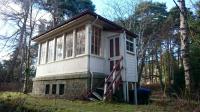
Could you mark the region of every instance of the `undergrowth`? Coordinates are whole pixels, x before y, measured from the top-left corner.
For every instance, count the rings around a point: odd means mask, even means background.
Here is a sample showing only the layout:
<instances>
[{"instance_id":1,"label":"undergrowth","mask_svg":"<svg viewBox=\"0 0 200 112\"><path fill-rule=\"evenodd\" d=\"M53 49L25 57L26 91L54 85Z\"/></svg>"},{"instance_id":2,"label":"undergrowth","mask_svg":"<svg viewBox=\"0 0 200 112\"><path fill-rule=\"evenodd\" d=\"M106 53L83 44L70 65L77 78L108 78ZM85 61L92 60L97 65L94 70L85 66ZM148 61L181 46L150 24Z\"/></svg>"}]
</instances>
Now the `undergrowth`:
<instances>
[{"instance_id":1,"label":"undergrowth","mask_svg":"<svg viewBox=\"0 0 200 112\"><path fill-rule=\"evenodd\" d=\"M178 99L180 100L172 100L168 101L162 100L155 102L152 103L148 105L132 105L124 103L115 103L96 102L82 101L78 100L72 101L64 99L51 99L39 97L34 97L30 95L26 95L21 93L13 92L1 92L0 95L0 112L135 112L133 111L142 112L194 112L199 112L199 103L194 101L195 102L187 102L189 101Z\"/></svg>"}]
</instances>

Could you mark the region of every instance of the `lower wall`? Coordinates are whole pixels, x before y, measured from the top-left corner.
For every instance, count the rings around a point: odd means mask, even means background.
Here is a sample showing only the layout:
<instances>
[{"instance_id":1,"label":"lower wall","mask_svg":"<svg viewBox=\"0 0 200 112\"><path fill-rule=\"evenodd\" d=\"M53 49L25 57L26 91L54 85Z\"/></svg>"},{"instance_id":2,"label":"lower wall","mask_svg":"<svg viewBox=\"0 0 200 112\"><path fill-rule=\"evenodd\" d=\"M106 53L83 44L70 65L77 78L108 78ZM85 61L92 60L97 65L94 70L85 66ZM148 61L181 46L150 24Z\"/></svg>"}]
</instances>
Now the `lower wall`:
<instances>
[{"instance_id":1,"label":"lower wall","mask_svg":"<svg viewBox=\"0 0 200 112\"><path fill-rule=\"evenodd\" d=\"M45 64L41 64L37 66L36 76L39 77L52 76L56 74L58 75L67 73L69 73L65 75L69 75L75 72L82 72L87 71L87 60L88 56L86 55L82 55L84 56L79 56L75 58L67 59L58 61Z\"/></svg>"},{"instance_id":2,"label":"lower wall","mask_svg":"<svg viewBox=\"0 0 200 112\"><path fill-rule=\"evenodd\" d=\"M69 99L73 99L80 98L87 92L87 90L91 88L91 74L86 72L84 73L79 73L68 75L70 74L66 75L60 76L62 75L51 77L43 77L35 78L33 81L33 85L32 94L35 95L39 96L56 97ZM93 75L93 88L100 87L102 87L101 83L105 80L104 79L105 75L100 75L96 73L94 74ZM64 93L63 95L59 95L59 84L64 84ZM56 94L52 94L52 85L55 84L56 84ZM49 84L50 88L49 89L49 94L45 94L46 85Z\"/></svg>"}]
</instances>

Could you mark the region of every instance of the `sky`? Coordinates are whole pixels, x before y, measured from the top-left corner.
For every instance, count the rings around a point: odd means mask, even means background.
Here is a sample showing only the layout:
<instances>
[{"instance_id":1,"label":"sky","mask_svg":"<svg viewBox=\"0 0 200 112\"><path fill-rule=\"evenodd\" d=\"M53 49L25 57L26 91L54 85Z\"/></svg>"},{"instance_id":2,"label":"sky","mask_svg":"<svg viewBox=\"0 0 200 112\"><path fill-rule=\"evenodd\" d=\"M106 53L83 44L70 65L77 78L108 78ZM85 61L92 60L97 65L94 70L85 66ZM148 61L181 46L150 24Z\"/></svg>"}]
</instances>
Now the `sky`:
<instances>
[{"instance_id":1,"label":"sky","mask_svg":"<svg viewBox=\"0 0 200 112\"><path fill-rule=\"evenodd\" d=\"M3 16L0 15L0 37L1 39L1 35L8 36L12 35L13 33L17 31L17 27L14 23L7 21L5 21ZM5 41L0 40L0 61L3 60L7 60L9 59L9 55L11 54L13 50L12 49L7 47L7 48L3 45L5 45ZM50 20L50 14L49 14L42 10L36 9L34 10L33 8L33 18L35 18L35 16L37 20L42 19ZM7 12L5 13L9 14L9 10L11 12L15 11L16 12L20 12L20 6L17 5L11 2L10 4L9 2L9 5L0 4L0 11L5 10L3 9L7 8L6 10ZM36 16L37 14L37 17Z\"/></svg>"},{"instance_id":2,"label":"sky","mask_svg":"<svg viewBox=\"0 0 200 112\"><path fill-rule=\"evenodd\" d=\"M110 1L113 1L111 0L93 0L91 1L95 4L96 8L96 13L101 14L103 14L104 8L105 6L106 8L106 3ZM173 1L173 0L151 0L154 2L166 3L167 9L168 10L169 10L176 5L175 4ZM185 0L186 2L186 7L192 7L192 3L194 3L199 0ZM134 0L137 1L139 0ZM122 1L124 0L120 0ZM176 1L178 0L175 0Z\"/></svg>"},{"instance_id":3,"label":"sky","mask_svg":"<svg viewBox=\"0 0 200 112\"><path fill-rule=\"evenodd\" d=\"M109 16L105 14L113 11L110 10L108 8L108 4L106 3L109 3L113 1L118 1L122 2L127 1L135 1L133 0L92 0L92 1L96 7L96 11L95 12L109 19L113 19L111 18L109 18ZM0 17L0 35L3 35L12 31L14 31L11 29L14 29L13 25L9 24L6 25L1 19ZM167 9L168 10L169 10L176 5L174 4L173 0L152 0L153 2L157 2L166 3ZM4 44L0 41L0 60L9 59L9 56L8 58L7 53L10 52L5 50L3 51L1 50L1 46ZM186 0L186 7L190 7L190 8L192 7L192 3L194 3L199 0ZM19 7L13 6L12 7L17 9ZM134 0L137 1L138 3L138 0ZM127 8L126 6L123 7ZM176 1L178 0L174 0ZM114 13L110 13L112 14Z\"/></svg>"}]
</instances>

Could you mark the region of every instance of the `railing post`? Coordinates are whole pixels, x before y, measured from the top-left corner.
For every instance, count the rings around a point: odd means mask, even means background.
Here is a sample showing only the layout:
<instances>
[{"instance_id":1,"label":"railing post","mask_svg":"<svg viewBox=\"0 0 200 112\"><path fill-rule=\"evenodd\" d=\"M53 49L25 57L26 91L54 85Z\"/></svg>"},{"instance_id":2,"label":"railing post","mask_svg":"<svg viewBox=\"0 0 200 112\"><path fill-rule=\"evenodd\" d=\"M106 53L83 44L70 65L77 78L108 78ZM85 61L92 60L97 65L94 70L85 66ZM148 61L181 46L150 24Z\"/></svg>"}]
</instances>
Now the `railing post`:
<instances>
[{"instance_id":1,"label":"railing post","mask_svg":"<svg viewBox=\"0 0 200 112\"><path fill-rule=\"evenodd\" d=\"M134 86L134 96L135 102L134 100L135 104L136 106L138 103L138 99L137 95L138 97L137 92L137 83L135 81Z\"/></svg>"},{"instance_id":2,"label":"railing post","mask_svg":"<svg viewBox=\"0 0 200 112\"><path fill-rule=\"evenodd\" d=\"M104 102L106 100L108 96L110 96L115 93L116 89L116 88L118 85L120 78L121 74L121 70L123 69L121 62L122 63L123 58L121 55L121 57L113 67L113 69L110 74L107 78L105 78L104 90L104 94L103 98ZM111 80L111 81L109 84L108 81L109 81ZM118 69L119 67L119 71Z\"/></svg>"},{"instance_id":3,"label":"railing post","mask_svg":"<svg viewBox=\"0 0 200 112\"><path fill-rule=\"evenodd\" d=\"M107 100L106 99L107 87L107 79L105 78L104 91L103 97L103 101Z\"/></svg>"},{"instance_id":4,"label":"railing post","mask_svg":"<svg viewBox=\"0 0 200 112\"><path fill-rule=\"evenodd\" d=\"M113 72L112 82L113 82L113 85L112 85L112 92L113 92L113 94L115 93L115 77L116 77L116 71ZM114 81L114 82L113 81Z\"/></svg>"}]
</instances>

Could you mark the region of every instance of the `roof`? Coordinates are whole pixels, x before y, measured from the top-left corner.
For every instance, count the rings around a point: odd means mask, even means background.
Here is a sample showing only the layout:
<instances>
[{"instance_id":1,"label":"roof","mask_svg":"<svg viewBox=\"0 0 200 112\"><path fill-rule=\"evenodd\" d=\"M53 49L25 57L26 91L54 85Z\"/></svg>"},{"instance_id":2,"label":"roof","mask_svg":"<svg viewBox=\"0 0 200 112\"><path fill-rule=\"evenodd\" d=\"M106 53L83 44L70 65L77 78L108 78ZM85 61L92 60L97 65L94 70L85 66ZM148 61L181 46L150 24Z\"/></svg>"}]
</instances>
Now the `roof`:
<instances>
[{"instance_id":1,"label":"roof","mask_svg":"<svg viewBox=\"0 0 200 112\"><path fill-rule=\"evenodd\" d=\"M58 28L66 24L70 23L70 22L82 17L85 15L89 14L90 15L94 17L98 17L99 20L104 21L104 22L109 24L115 27L119 30L121 31L125 31L128 35L133 36L135 38L138 36L132 32L131 32L123 27L119 25L118 25L115 23L99 15L94 12L87 10L85 11L84 11L81 13L69 19L63 23L49 30L34 37L31 39L33 40L51 31L53 31L53 30Z\"/></svg>"}]
</instances>

